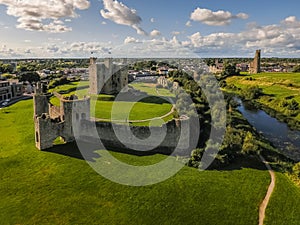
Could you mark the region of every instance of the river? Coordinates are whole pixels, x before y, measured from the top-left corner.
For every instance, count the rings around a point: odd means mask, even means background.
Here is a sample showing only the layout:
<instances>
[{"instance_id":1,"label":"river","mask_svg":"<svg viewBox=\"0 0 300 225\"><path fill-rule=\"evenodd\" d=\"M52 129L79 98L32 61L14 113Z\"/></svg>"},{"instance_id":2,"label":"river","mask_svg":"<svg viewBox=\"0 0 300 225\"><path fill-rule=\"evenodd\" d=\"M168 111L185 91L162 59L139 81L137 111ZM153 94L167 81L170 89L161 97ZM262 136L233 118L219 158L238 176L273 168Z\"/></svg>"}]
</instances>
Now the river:
<instances>
[{"instance_id":1,"label":"river","mask_svg":"<svg viewBox=\"0 0 300 225\"><path fill-rule=\"evenodd\" d=\"M279 121L275 118L272 117L262 110L255 108L251 105L251 106L246 102L242 102L242 100L238 98L234 98L239 104L238 109L251 125L267 139L277 148L285 155L294 160L300 162L300 131L292 130L287 126L287 124Z\"/></svg>"}]
</instances>

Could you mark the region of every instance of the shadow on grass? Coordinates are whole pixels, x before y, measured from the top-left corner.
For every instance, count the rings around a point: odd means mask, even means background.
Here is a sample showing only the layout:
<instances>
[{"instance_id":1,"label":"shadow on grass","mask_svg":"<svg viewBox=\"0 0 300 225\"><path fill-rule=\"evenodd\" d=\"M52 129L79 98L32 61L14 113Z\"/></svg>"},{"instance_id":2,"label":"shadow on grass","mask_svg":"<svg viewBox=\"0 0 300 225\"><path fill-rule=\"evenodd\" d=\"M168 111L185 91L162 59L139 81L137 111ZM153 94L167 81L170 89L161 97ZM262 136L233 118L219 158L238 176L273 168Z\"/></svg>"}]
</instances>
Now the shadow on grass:
<instances>
[{"instance_id":1,"label":"shadow on grass","mask_svg":"<svg viewBox=\"0 0 300 225\"><path fill-rule=\"evenodd\" d=\"M175 101L175 97L157 96L152 96L142 92L138 95L134 95L134 94L129 92L127 93L123 93L120 95L118 97L117 101L128 102L139 102L146 103L159 104L172 103L172 105Z\"/></svg>"},{"instance_id":2,"label":"shadow on grass","mask_svg":"<svg viewBox=\"0 0 300 225\"><path fill-rule=\"evenodd\" d=\"M56 145L49 149L45 150L46 152L58 154L82 160L86 160L90 162L96 162L96 159L101 157L101 151L105 151L99 149L96 145L86 142L80 142L80 148L84 147L84 158L76 142L66 144ZM228 171L241 170L246 168L251 169L261 170L263 171L268 169L265 166L260 160L258 156L252 155L246 155L244 156L240 156L233 160L230 164L226 165L216 165L215 161L207 170ZM150 151L137 151L126 148L121 146L117 147L112 147L112 143L105 143L104 147L109 151L131 155L143 157L141 156L149 156L157 154L168 155L172 153L171 149L164 148L154 149Z\"/></svg>"},{"instance_id":3,"label":"shadow on grass","mask_svg":"<svg viewBox=\"0 0 300 225\"><path fill-rule=\"evenodd\" d=\"M87 85L79 87L77 86L73 88L71 88L67 90L61 90L57 92L60 94L68 94L75 91L80 90L86 89L89 88L89 85ZM71 83L69 84L67 85L76 85Z\"/></svg>"},{"instance_id":4,"label":"shadow on grass","mask_svg":"<svg viewBox=\"0 0 300 225\"><path fill-rule=\"evenodd\" d=\"M209 170L229 171L237 170L241 170L245 168L251 169L262 170L267 170L266 166L263 163L259 158L258 156L252 155L246 155L244 156L240 156L232 161L230 164L217 168L209 167Z\"/></svg>"},{"instance_id":5,"label":"shadow on grass","mask_svg":"<svg viewBox=\"0 0 300 225\"><path fill-rule=\"evenodd\" d=\"M80 152L78 145L75 141L68 143L55 145L48 149L43 151L62 155L83 160L86 160L91 162L95 162L97 158L101 158L101 151L105 151L104 149L114 152L121 153L138 156L149 156L157 154L170 155L173 151L173 149L165 147L156 148L152 150L148 151L138 151L127 148L123 145L110 142L102 142L103 146L102 148L97 144L92 144L94 143L80 141L79 145L81 150ZM82 155L82 151L84 151Z\"/></svg>"}]
</instances>

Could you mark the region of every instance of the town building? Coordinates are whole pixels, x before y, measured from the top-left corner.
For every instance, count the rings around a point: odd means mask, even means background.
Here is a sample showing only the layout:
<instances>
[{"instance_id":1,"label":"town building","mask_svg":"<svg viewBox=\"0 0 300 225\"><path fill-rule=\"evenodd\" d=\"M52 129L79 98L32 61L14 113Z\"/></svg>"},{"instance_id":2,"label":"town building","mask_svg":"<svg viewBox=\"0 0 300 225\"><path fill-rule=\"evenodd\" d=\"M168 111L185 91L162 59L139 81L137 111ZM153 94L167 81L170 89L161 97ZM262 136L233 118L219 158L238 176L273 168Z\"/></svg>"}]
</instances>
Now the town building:
<instances>
[{"instance_id":1,"label":"town building","mask_svg":"<svg viewBox=\"0 0 300 225\"><path fill-rule=\"evenodd\" d=\"M249 70L249 65L246 63L238 63L240 64L236 64L236 69L237 69L241 72L248 72Z\"/></svg>"},{"instance_id":2,"label":"town building","mask_svg":"<svg viewBox=\"0 0 300 225\"><path fill-rule=\"evenodd\" d=\"M224 65L223 63L219 62L218 58L217 60L216 58L214 65L209 66L209 72L216 74L222 73Z\"/></svg>"},{"instance_id":3,"label":"town building","mask_svg":"<svg viewBox=\"0 0 300 225\"><path fill-rule=\"evenodd\" d=\"M7 99L11 99L17 97L22 96L23 92L23 87L22 83L11 83L8 81L0 81L0 101L6 100Z\"/></svg>"}]
</instances>

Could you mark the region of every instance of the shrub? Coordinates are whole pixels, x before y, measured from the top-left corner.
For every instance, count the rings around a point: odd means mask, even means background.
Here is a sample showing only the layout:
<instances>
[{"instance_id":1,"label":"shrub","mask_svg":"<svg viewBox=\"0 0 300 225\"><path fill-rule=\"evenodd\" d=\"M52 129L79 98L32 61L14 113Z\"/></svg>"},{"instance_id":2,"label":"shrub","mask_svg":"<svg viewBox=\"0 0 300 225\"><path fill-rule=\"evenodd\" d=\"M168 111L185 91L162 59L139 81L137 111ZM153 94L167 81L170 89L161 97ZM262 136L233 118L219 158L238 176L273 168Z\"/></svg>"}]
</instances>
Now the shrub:
<instances>
[{"instance_id":1,"label":"shrub","mask_svg":"<svg viewBox=\"0 0 300 225\"><path fill-rule=\"evenodd\" d=\"M250 99L248 100L255 99L256 99L263 95L263 93L262 88L261 88L257 86L252 86L250 87L249 87L243 90L242 93L245 98L246 99Z\"/></svg>"},{"instance_id":2,"label":"shrub","mask_svg":"<svg viewBox=\"0 0 300 225\"><path fill-rule=\"evenodd\" d=\"M290 110L298 110L299 108L299 104L296 100L292 99L288 104L287 109Z\"/></svg>"},{"instance_id":3,"label":"shrub","mask_svg":"<svg viewBox=\"0 0 300 225\"><path fill-rule=\"evenodd\" d=\"M56 87L57 86L67 84L71 82L65 77L62 77L51 81L50 82L48 86L48 89L51 89Z\"/></svg>"},{"instance_id":4,"label":"shrub","mask_svg":"<svg viewBox=\"0 0 300 225\"><path fill-rule=\"evenodd\" d=\"M255 138L254 138L252 133L251 132L247 132L246 134L242 148L242 153L251 154L255 153L256 155L259 151L259 147L257 143L256 142Z\"/></svg>"}]
</instances>

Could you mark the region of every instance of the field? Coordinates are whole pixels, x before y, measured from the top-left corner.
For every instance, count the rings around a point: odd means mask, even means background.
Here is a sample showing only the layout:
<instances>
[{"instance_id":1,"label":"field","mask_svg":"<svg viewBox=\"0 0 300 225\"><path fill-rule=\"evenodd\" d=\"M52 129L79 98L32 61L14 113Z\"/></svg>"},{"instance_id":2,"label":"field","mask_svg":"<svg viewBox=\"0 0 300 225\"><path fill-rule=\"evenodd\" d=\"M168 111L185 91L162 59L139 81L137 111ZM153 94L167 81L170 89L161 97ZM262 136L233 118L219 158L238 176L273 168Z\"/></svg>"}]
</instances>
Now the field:
<instances>
[{"instance_id":1,"label":"field","mask_svg":"<svg viewBox=\"0 0 300 225\"><path fill-rule=\"evenodd\" d=\"M266 213L266 217L265 224L268 225L296 224L299 224L300 218L299 214L300 204L300 199L296 196L300 196L300 189L293 185L290 185L291 181L285 176L281 174L277 173L276 176L277 179L275 189L269 204L269 208ZM291 196L295 196L294 200L291 199ZM285 203L289 200L289 204ZM283 218L282 215L286 215ZM289 218L287 222L286 218Z\"/></svg>"},{"instance_id":2,"label":"field","mask_svg":"<svg viewBox=\"0 0 300 225\"><path fill-rule=\"evenodd\" d=\"M229 85L232 84L242 89L251 86L258 86L262 88L265 95L257 100L264 105L277 111L289 117L286 107L283 106L283 101L288 101L291 99L293 99L299 103L300 103L300 94L299 96L300 88L300 73L259 73L261 74L247 75L245 74L241 76L235 76L227 78L226 81ZM300 122L300 113L295 118Z\"/></svg>"},{"instance_id":3,"label":"field","mask_svg":"<svg viewBox=\"0 0 300 225\"><path fill-rule=\"evenodd\" d=\"M1 224L128 224L203 224L207 225L226 224L257 224L258 216L258 207L264 196L270 180L268 172L260 169L245 168L241 165L234 169L230 168L223 171L205 171L201 172L192 168L185 167L168 180L151 186L137 187L126 186L114 183L98 175L80 156L75 144L59 145L48 151L39 151L35 148L34 139L32 100L26 100L4 109L0 110L1 132L0 147L0 177L1 181L0 192L0 218ZM282 220L288 225L297 224L300 218L298 211L292 209L299 209L300 194L298 189L282 175L278 174L279 186L269 207L273 212L267 211L267 220L279 225ZM138 156L115 152L110 152L118 159L133 165L149 165L164 159L164 155ZM101 150L94 153L101 156Z\"/></svg>"},{"instance_id":4,"label":"field","mask_svg":"<svg viewBox=\"0 0 300 225\"><path fill-rule=\"evenodd\" d=\"M162 123L173 119L173 114L167 115L172 109L172 104L167 101L162 101L162 97L161 99L160 96L167 97L173 97L175 96L165 89L160 89L156 92L155 85L149 84L136 83L130 85L134 87L134 88L143 92L147 93L150 97L141 101L132 104L129 102L118 101L114 101L114 96L101 94L97 96L92 96L91 108L92 116L99 119L108 120L118 120L124 118L124 114L128 114L129 116L128 120L138 121L132 123L135 125L148 125L150 122L144 121L137 122L140 120L149 120L153 119L152 124L160 126ZM57 87L48 91L53 91L67 93L63 96L69 96L76 93L79 96L83 96L88 94L88 82L85 81L81 82L75 82ZM59 99L55 96L50 99L51 103L55 105L59 105ZM114 112L115 114L113 118L111 112L114 104ZM78 86L79 90L75 91ZM162 120L158 118L162 116Z\"/></svg>"}]
</instances>

